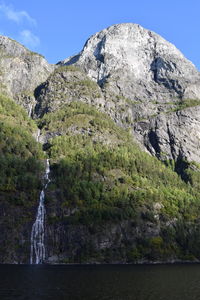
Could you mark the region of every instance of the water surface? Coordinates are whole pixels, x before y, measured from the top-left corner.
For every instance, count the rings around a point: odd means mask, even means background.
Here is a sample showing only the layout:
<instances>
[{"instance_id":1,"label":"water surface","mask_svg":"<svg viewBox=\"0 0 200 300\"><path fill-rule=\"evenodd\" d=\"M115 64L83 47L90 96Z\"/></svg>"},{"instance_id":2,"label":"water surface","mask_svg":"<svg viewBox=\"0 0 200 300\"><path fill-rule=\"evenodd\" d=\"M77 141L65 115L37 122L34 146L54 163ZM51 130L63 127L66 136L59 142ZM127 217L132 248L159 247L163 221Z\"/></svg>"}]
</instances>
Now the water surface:
<instances>
[{"instance_id":1,"label":"water surface","mask_svg":"<svg viewBox=\"0 0 200 300\"><path fill-rule=\"evenodd\" d=\"M143 300L200 300L200 265L196 264L187 265L126 265L94 265L70 266L58 265L54 266L42 265L0 265L0 300L12 300L16 299L23 300L38 300L42 299L57 300L72 300L76 299L87 300Z\"/></svg>"}]
</instances>

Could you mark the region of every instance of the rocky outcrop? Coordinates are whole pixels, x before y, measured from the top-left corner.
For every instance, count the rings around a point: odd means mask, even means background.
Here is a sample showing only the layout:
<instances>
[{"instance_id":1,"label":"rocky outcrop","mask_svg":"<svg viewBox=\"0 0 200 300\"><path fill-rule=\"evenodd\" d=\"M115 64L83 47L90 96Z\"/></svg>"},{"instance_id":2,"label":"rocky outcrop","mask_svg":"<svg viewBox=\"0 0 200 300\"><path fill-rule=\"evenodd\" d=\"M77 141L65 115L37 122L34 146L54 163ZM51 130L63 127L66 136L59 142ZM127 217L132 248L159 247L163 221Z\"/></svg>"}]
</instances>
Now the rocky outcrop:
<instances>
[{"instance_id":1,"label":"rocky outcrop","mask_svg":"<svg viewBox=\"0 0 200 300\"><path fill-rule=\"evenodd\" d=\"M149 100L170 101L174 98L181 98L190 97L200 99L200 91L199 89L200 77L199 73L193 64L185 58L179 50L175 46L168 42L158 35L136 24L126 23L112 26L96 34L89 38L80 54L74 57L64 60L61 64L72 64L80 67L95 81L108 92L120 95L130 99L144 101Z\"/></svg>"},{"instance_id":2,"label":"rocky outcrop","mask_svg":"<svg viewBox=\"0 0 200 300\"><path fill-rule=\"evenodd\" d=\"M69 224L66 217L74 214L74 210L57 208L50 204L46 206L48 219L47 221L46 234L47 255L46 264L71 263L139 263L152 263L167 262L171 263L185 261L189 262L194 261L199 262L199 241L198 237L200 226L198 222L195 224L180 221L175 218L168 220L164 220L161 215L162 204L156 203L149 209L144 209L138 217L131 220L126 220L115 222L105 222L101 224Z\"/></svg>"},{"instance_id":3,"label":"rocky outcrop","mask_svg":"<svg viewBox=\"0 0 200 300\"><path fill-rule=\"evenodd\" d=\"M99 104L104 105L105 101L102 93L100 88L95 82L91 81L89 77L83 72L79 69L75 67L64 67L57 67L54 72L49 77L46 82L42 84L36 89L35 94L37 98L37 104L35 108L35 116L41 116L45 114L43 113L53 112L59 109L65 104L67 104L73 101L80 101L98 106Z\"/></svg>"},{"instance_id":4,"label":"rocky outcrop","mask_svg":"<svg viewBox=\"0 0 200 300\"><path fill-rule=\"evenodd\" d=\"M120 263L141 262L144 260L154 260L154 256L158 255L158 249L153 245L153 241L163 234L163 228L175 230L176 225L176 221L167 222L163 222L160 216L162 205L157 203L149 210L143 208L143 212L139 213L138 219L130 220L118 220L117 222L107 221L100 223L85 224L80 222L74 222L70 223L68 218L73 217L73 214L79 209L64 207L61 200L57 200L53 197L47 204L47 219L46 234L47 256L46 263L52 264L53 263ZM172 249L165 257L165 261L172 258L176 259L176 255ZM163 259L161 250L158 258ZM49 197L53 196L51 191Z\"/></svg>"},{"instance_id":5,"label":"rocky outcrop","mask_svg":"<svg viewBox=\"0 0 200 300\"><path fill-rule=\"evenodd\" d=\"M183 159L189 161L195 161L200 163L199 149L200 147L200 106L197 106L170 113L162 113L150 119L139 122L134 125L134 133L136 137L148 150L152 154L163 160L168 159L174 159L172 160Z\"/></svg>"},{"instance_id":6,"label":"rocky outcrop","mask_svg":"<svg viewBox=\"0 0 200 300\"><path fill-rule=\"evenodd\" d=\"M0 36L0 66L1 70L0 75L0 92L14 99L18 103L25 107L29 114L34 106L35 104L34 89L43 82L44 82L53 70L55 66L48 64L44 57L34 52L30 51L23 46L17 42L7 37Z\"/></svg>"},{"instance_id":7,"label":"rocky outcrop","mask_svg":"<svg viewBox=\"0 0 200 300\"><path fill-rule=\"evenodd\" d=\"M139 239L150 240L156 237L160 234L160 230L159 225L148 222L139 227L138 227L131 221L126 221L115 223L107 223L97 226L91 225L91 226L79 224L80 225L67 225L62 221L55 224L48 224L47 229L47 252L48 256L46 262L51 264L54 263L121 263L136 262L141 259L142 261L142 254L139 258L130 255L133 249L137 249ZM152 249L149 249L149 256L152 251Z\"/></svg>"}]
</instances>

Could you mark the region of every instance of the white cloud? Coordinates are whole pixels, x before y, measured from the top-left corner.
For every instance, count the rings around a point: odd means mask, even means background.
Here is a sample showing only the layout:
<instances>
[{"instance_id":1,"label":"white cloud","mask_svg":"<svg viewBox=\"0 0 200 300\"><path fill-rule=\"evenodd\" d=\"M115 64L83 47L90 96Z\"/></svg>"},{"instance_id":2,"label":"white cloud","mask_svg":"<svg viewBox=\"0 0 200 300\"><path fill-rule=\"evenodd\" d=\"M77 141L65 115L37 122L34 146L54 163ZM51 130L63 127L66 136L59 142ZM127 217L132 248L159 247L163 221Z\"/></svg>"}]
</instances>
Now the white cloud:
<instances>
[{"instance_id":1,"label":"white cloud","mask_svg":"<svg viewBox=\"0 0 200 300\"><path fill-rule=\"evenodd\" d=\"M4 16L8 19L13 21L17 23L20 23L24 21L25 20L30 24L36 26L37 23L35 19L34 19L25 11L17 11L10 5L8 6L4 4L0 4L0 12L2 12Z\"/></svg>"},{"instance_id":2,"label":"white cloud","mask_svg":"<svg viewBox=\"0 0 200 300\"><path fill-rule=\"evenodd\" d=\"M32 48L36 48L40 43L40 39L29 30L24 30L20 32L20 42L26 46Z\"/></svg>"}]
</instances>

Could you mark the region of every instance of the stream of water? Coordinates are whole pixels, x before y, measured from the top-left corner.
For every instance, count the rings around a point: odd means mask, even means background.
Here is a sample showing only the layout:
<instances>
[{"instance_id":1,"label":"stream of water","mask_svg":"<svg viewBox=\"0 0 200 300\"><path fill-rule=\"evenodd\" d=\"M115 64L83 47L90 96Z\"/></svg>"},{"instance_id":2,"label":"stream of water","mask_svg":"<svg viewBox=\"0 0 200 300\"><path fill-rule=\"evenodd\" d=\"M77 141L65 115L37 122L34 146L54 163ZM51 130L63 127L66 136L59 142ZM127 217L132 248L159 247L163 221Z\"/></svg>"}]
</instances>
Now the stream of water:
<instances>
[{"instance_id":1,"label":"stream of water","mask_svg":"<svg viewBox=\"0 0 200 300\"><path fill-rule=\"evenodd\" d=\"M28 116L31 118L32 115L33 105L31 102L29 106Z\"/></svg>"},{"instance_id":2,"label":"stream of water","mask_svg":"<svg viewBox=\"0 0 200 300\"><path fill-rule=\"evenodd\" d=\"M49 177L50 169L49 165L49 161L48 158L46 162L45 179L45 183L43 188L40 194L39 201L39 205L37 210L36 219L32 227L31 236L31 247L30 260L30 264L40 264L44 262L45 260L45 207L44 203L45 197L45 191L50 181Z\"/></svg>"}]
</instances>

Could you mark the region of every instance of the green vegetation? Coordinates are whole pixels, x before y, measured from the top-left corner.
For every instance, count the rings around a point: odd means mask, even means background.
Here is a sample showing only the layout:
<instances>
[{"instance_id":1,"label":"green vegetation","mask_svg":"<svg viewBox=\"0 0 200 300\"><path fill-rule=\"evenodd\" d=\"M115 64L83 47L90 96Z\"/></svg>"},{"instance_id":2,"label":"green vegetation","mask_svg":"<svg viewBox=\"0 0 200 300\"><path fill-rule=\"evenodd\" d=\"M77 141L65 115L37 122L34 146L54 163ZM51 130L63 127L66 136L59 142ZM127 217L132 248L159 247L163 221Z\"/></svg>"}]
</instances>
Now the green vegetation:
<instances>
[{"instance_id":1,"label":"green vegetation","mask_svg":"<svg viewBox=\"0 0 200 300\"><path fill-rule=\"evenodd\" d=\"M29 51L28 54L30 57L33 56L38 56L45 59L44 55L41 54L33 51L30 51L28 48L27 50Z\"/></svg>"},{"instance_id":2,"label":"green vegetation","mask_svg":"<svg viewBox=\"0 0 200 300\"><path fill-rule=\"evenodd\" d=\"M6 200L13 201L13 204L18 203L16 204L23 203L25 206L28 199L30 205L32 205L31 201L35 201L35 196L37 195L40 184L40 180L38 176L43 169L39 160L45 157L42 151L41 146L37 143L32 135L36 133L37 127L33 121L29 119L25 111L11 100L3 96L0 96L0 174L0 197ZM31 188L31 193L29 192Z\"/></svg>"},{"instance_id":3,"label":"green vegetation","mask_svg":"<svg viewBox=\"0 0 200 300\"><path fill-rule=\"evenodd\" d=\"M130 243L114 250L110 249L99 251L92 246L88 249L82 249L80 261L86 261L92 257L99 260L108 261L125 256L126 261L135 262L141 259L154 260L164 260L176 257L183 259L193 259L200 256L197 252L197 246L194 245L197 233L200 235L199 213L200 205L199 181L200 173L197 165L184 167L185 175L183 179L175 172L182 167L171 161L164 164L139 149L128 132L118 127L108 116L98 112L95 108L80 102L73 102L56 112L47 114L37 122L43 134L51 132L62 134L50 139L46 148L52 164L52 180L49 186L49 193L46 205L55 213L49 216L49 224L65 224L76 226L81 224L90 228L95 232L100 225L111 223L118 224L125 221L132 221L139 228L150 224L155 228L160 227L160 233L154 237L146 235L137 238L134 248ZM55 214L58 198L59 200L59 214ZM188 237L192 240L188 246ZM77 257L72 261L77 261Z\"/></svg>"},{"instance_id":4,"label":"green vegetation","mask_svg":"<svg viewBox=\"0 0 200 300\"><path fill-rule=\"evenodd\" d=\"M200 105L200 100L194 99L184 99L175 103L175 108L172 109L167 112L178 111L183 110L183 109L196 106Z\"/></svg>"},{"instance_id":5,"label":"green vegetation","mask_svg":"<svg viewBox=\"0 0 200 300\"><path fill-rule=\"evenodd\" d=\"M3 96L0 96L0 212L1 210L0 227L1 234L0 241L0 256L1 262L28 261L30 250L30 232L35 213L35 209L37 205L39 194L41 190L41 179L44 172L44 166L43 162L44 156L41 145L35 141L34 135L37 131L37 125L30 119L25 111L11 100Z\"/></svg>"},{"instance_id":6,"label":"green vegetation","mask_svg":"<svg viewBox=\"0 0 200 300\"><path fill-rule=\"evenodd\" d=\"M176 160L178 161L170 160L164 160L165 165L169 167L174 171L180 175L183 180L193 186L195 190L199 191L200 189L200 164L199 164L195 162L189 162L185 160Z\"/></svg>"},{"instance_id":7,"label":"green vegetation","mask_svg":"<svg viewBox=\"0 0 200 300\"><path fill-rule=\"evenodd\" d=\"M79 71L79 72L81 71L80 68L77 67L72 65L60 65L62 66L58 66L54 71L54 75L56 73L67 72L69 71L74 72Z\"/></svg>"},{"instance_id":8,"label":"green vegetation","mask_svg":"<svg viewBox=\"0 0 200 300\"><path fill-rule=\"evenodd\" d=\"M183 110L187 108L198 106L200 105L200 100L196 99L181 99L183 100L177 99L173 102L162 102L154 101L151 103L162 107L163 110L158 113L163 114L169 114L173 112L177 112ZM140 118L136 118L135 121L136 122L146 121L147 120L153 118L157 116L157 113L144 117ZM134 102L136 101L132 102L133 105L136 105L140 102Z\"/></svg>"},{"instance_id":9,"label":"green vegetation","mask_svg":"<svg viewBox=\"0 0 200 300\"><path fill-rule=\"evenodd\" d=\"M1 122L5 122L11 125L12 126L19 126L19 128L26 128L26 130L30 133L34 133L37 129L37 127L33 120L30 119L24 109L8 98L2 95L0 95L0 120Z\"/></svg>"},{"instance_id":10,"label":"green vegetation","mask_svg":"<svg viewBox=\"0 0 200 300\"><path fill-rule=\"evenodd\" d=\"M198 218L198 210L190 214L192 210L191 204L199 206L199 201L194 191L181 180L176 173L171 171L156 160L144 153L140 152L135 145L127 144L122 144L115 147L104 146L102 143L92 143L88 138L80 136L58 137L52 140L49 150L50 157L57 160L58 157L63 157L58 163L53 164L53 169L57 188L62 191L60 195L64 206L68 207L80 207L74 217L78 218L78 222L91 223L106 220L120 220L132 218L141 213L146 205L147 211L144 217L156 223L154 217L149 215L150 211L153 215L153 204L158 202L162 205L161 214L163 218L168 219L175 217L183 217L187 219Z\"/></svg>"},{"instance_id":11,"label":"green vegetation","mask_svg":"<svg viewBox=\"0 0 200 300\"><path fill-rule=\"evenodd\" d=\"M74 217L86 222L99 222L105 219L127 219L134 216L140 212L144 205L151 211L153 204L159 202L162 206L161 213L163 218L182 217L189 219L197 218L198 213L189 214L192 209L193 205L199 206L198 193L191 184L186 184L177 174L156 159L141 151L133 141L131 136L122 129L118 127L106 116L95 110L94 108L82 103L72 103L58 112L46 115L38 122L41 129L46 131L54 129L58 132L62 126L65 128L65 134L54 138L49 141L48 150L48 154L54 163L52 167L53 169L54 183L60 194L64 206L69 207L80 207ZM115 143L106 143L104 138L105 134L108 129ZM73 125L87 129L85 132L74 131ZM90 129L94 129L92 135ZM188 209L187 214L183 213Z\"/></svg>"},{"instance_id":12,"label":"green vegetation","mask_svg":"<svg viewBox=\"0 0 200 300\"><path fill-rule=\"evenodd\" d=\"M53 113L48 113L38 120L36 125L34 121L29 119L26 112L12 101L2 96L0 96L0 208L10 212L10 217L3 217L0 223L1 231L6 231L10 237L0 251L0 256L8 249L19 247L19 235L23 226L32 222L34 207L38 201L38 196L41 189L41 180L44 169L43 161L44 154L39 143L33 138L38 126L41 130L42 135L50 134L54 135L44 146L51 162L51 182L48 186L46 202L48 210L48 226L82 226L95 234L111 224L127 224L127 241L113 248L96 249L92 240L83 246L79 256L67 257L66 262L86 262L92 259L104 262L123 259L129 262L137 262L142 259L151 260L164 260L176 257L181 259L192 260L199 258L200 232L199 212L200 206L200 166L195 163L167 161L163 164L155 158L140 150L129 132L119 127L105 114L98 111L93 107L81 102L72 102ZM137 236L128 236L135 228L144 233ZM18 250L28 252L28 243ZM22 215L19 221L20 210Z\"/></svg>"},{"instance_id":13,"label":"green vegetation","mask_svg":"<svg viewBox=\"0 0 200 300\"><path fill-rule=\"evenodd\" d=\"M61 66L56 68L54 72L50 75L49 80L45 83L43 99L42 103L44 111L42 113L43 115L45 111L45 107L51 106L54 110L60 109L66 102L76 101L79 99L84 99L85 102L93 102L92 98L93 99L100 98L101 96L101 91L97 83L89 79L82 71L77 68L73 66ZM49 89L46 87L49 86Z\"/></svg>"},{"instance_id":14,"label":"green vegetation","mask_svg":"<svg viewBox=\"0 0 200 300\"><path fill-rule=\"evenodd\" d=\"M101 113L95 109L95 107L85 104L81 102L72 102L64 106L59 110L53 113L46 114L43 118L38 120L38 127L42 129L42 133L48 132L59 132L63 134L73 135L80 130L89 132L91 139L96 136L103 135L105 141L108 134L111 139L111 134L117 143L122 136L124 140L128 136L124 136L124 130L121 128L116 126L112 120L105 114ZM112 138L110 142L115 142Z\"/></svg>"},{"instance_id":15,"label":"green vegetation","mask_svg":"<svg viewBox=\"0 0 200 300\"><path fill-rule=\"evenodd\" d=\"M183 99L181 100L176 98L176 99L173 100L175 101L167 102L163 102L165 103L156 101L151 102L154 104L163 105L175 105L177 110L181 110L188 107L192 107L200 105L200 100L196 99Z\"/></svg>"}]
</instances>

